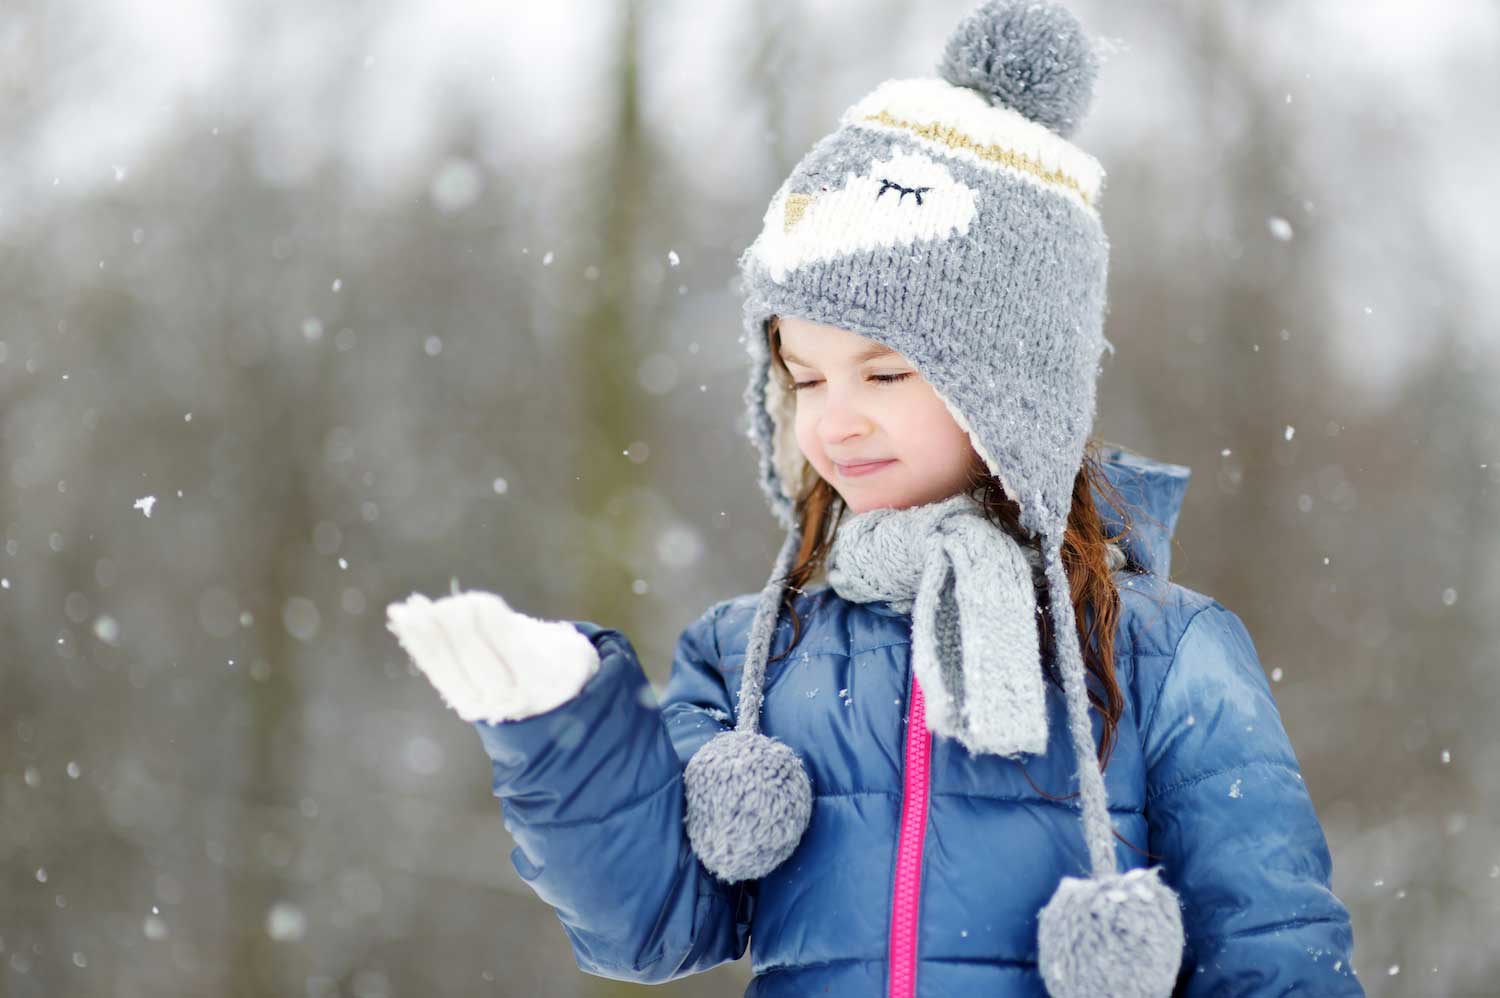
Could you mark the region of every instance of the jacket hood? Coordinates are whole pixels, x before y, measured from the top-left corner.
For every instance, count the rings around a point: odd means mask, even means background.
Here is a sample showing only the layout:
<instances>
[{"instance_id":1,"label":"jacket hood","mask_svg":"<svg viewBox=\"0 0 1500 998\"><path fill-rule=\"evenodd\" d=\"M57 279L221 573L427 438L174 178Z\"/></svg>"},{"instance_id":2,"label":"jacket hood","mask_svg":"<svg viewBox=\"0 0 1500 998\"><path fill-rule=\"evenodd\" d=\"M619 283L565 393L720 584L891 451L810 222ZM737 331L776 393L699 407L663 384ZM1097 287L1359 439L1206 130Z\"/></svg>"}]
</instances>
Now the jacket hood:
<instances>
[{"instance_id":1,"label":"jacket hood","mask_svg":"<svg viewBox=\"0 0 1500 998\"><path fill-rule=\"evenodd\" d=\"M1118 543L1130 561L1164 579L1169 577L1173 535L1191 474L1190 467L1155 460L1119 445L1105 443L1100 449L1100 458L1105 475L1127 505L1132 522L1132 532ZM1115 538L1124 527L1121 517L1095 490L1094 498L1108 537Z\"/></svg>"}]
</instances>

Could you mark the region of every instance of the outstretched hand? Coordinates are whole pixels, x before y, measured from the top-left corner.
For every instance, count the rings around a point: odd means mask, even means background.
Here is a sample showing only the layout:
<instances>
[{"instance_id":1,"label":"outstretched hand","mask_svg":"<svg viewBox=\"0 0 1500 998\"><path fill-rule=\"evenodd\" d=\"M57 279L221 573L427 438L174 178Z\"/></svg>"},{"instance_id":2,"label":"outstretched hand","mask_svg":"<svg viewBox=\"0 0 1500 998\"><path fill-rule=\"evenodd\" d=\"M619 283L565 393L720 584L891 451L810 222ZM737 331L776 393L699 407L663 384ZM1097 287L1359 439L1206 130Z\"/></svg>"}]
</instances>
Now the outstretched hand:
<instances>
[{"instance_id":1,"label":"outstretched hand","mask_svg":"<svg viewBox=\"0 0 1500 998\"><path fill-rule=\"evenodd\" d=\"M598 669L599 659L593 644L570 623L537 619L515 611L497 594L476 590L461 592L433 601L418 593L387 606L387 626L449 707L465 720L495 723L545 713L576 695Z\"/></svg>"}]
</instances>

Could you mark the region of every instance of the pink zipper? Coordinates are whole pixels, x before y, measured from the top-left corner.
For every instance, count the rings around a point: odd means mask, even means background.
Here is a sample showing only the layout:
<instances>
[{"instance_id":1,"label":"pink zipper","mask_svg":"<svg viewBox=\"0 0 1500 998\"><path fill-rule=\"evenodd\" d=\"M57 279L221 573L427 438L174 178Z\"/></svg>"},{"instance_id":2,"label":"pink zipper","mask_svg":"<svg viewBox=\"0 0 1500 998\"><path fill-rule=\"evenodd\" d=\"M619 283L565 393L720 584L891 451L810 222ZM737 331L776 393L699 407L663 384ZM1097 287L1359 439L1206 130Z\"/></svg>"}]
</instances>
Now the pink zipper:
<instances>
[{"instance_id":1,"label":"pink zipper","mask_svg":"<svg viewBox=\"0 0 1500 998\"><path fill-rule=\"evenodd\" d=\"M913 672L906 729L903 806L894 884L889 958L890 968L889 998L915 998L917 930L920 898L923 844L927 819L931 733L926 729L924 696Z\"/></svg>"}]
</instances>

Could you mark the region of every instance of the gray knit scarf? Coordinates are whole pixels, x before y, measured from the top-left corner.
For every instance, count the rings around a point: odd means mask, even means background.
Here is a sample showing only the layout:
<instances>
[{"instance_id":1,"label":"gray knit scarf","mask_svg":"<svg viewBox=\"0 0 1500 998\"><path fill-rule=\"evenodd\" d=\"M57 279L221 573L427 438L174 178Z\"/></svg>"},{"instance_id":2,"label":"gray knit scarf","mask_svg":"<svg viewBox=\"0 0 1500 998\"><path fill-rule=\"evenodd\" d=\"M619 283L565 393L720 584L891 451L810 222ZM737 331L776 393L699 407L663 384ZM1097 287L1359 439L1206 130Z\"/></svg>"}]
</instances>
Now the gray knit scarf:
<instances>
[{"instance_id":1,"label":"gray knit scarf","mask_svg":"<svg viewBox=\"0 0 1500 998\"><path fill-rule=\"evenodd\" d=\"M1045 753L1048 741L1047 709L1037 629L1036 580L1041 577L1041 556L986 519L978 501L962 492L942 501L905 508L878 508L841 521L828 556L828 582L838 595L852 602L888 601L894 611L912 614L912 667L926 699L926 723L931 732L961 741L971 752L1009 756Z\"/></svg>"}]
</instances>

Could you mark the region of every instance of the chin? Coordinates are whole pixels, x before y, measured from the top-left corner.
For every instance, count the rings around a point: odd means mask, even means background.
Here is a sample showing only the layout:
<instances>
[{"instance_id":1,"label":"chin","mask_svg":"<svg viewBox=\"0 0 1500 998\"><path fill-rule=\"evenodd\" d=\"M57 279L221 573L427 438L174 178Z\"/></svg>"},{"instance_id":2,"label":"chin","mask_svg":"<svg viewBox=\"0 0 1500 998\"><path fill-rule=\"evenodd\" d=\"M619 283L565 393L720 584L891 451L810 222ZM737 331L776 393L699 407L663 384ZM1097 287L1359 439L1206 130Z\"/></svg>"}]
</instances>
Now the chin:
<instances>
[{"instance_id":1,"label":"chin","mask_svg":"<svg viewBox=\"0 0 1500 998\"><path fill-rule=\"evenodd\" d=\"M902 508L915 504L905 500L899 496L893 497L886 494L878 493L873 491L869 493L859 494L839 492L850 513L856 515L873 509L884 508Z\"/></svg>"}]
</instances>

